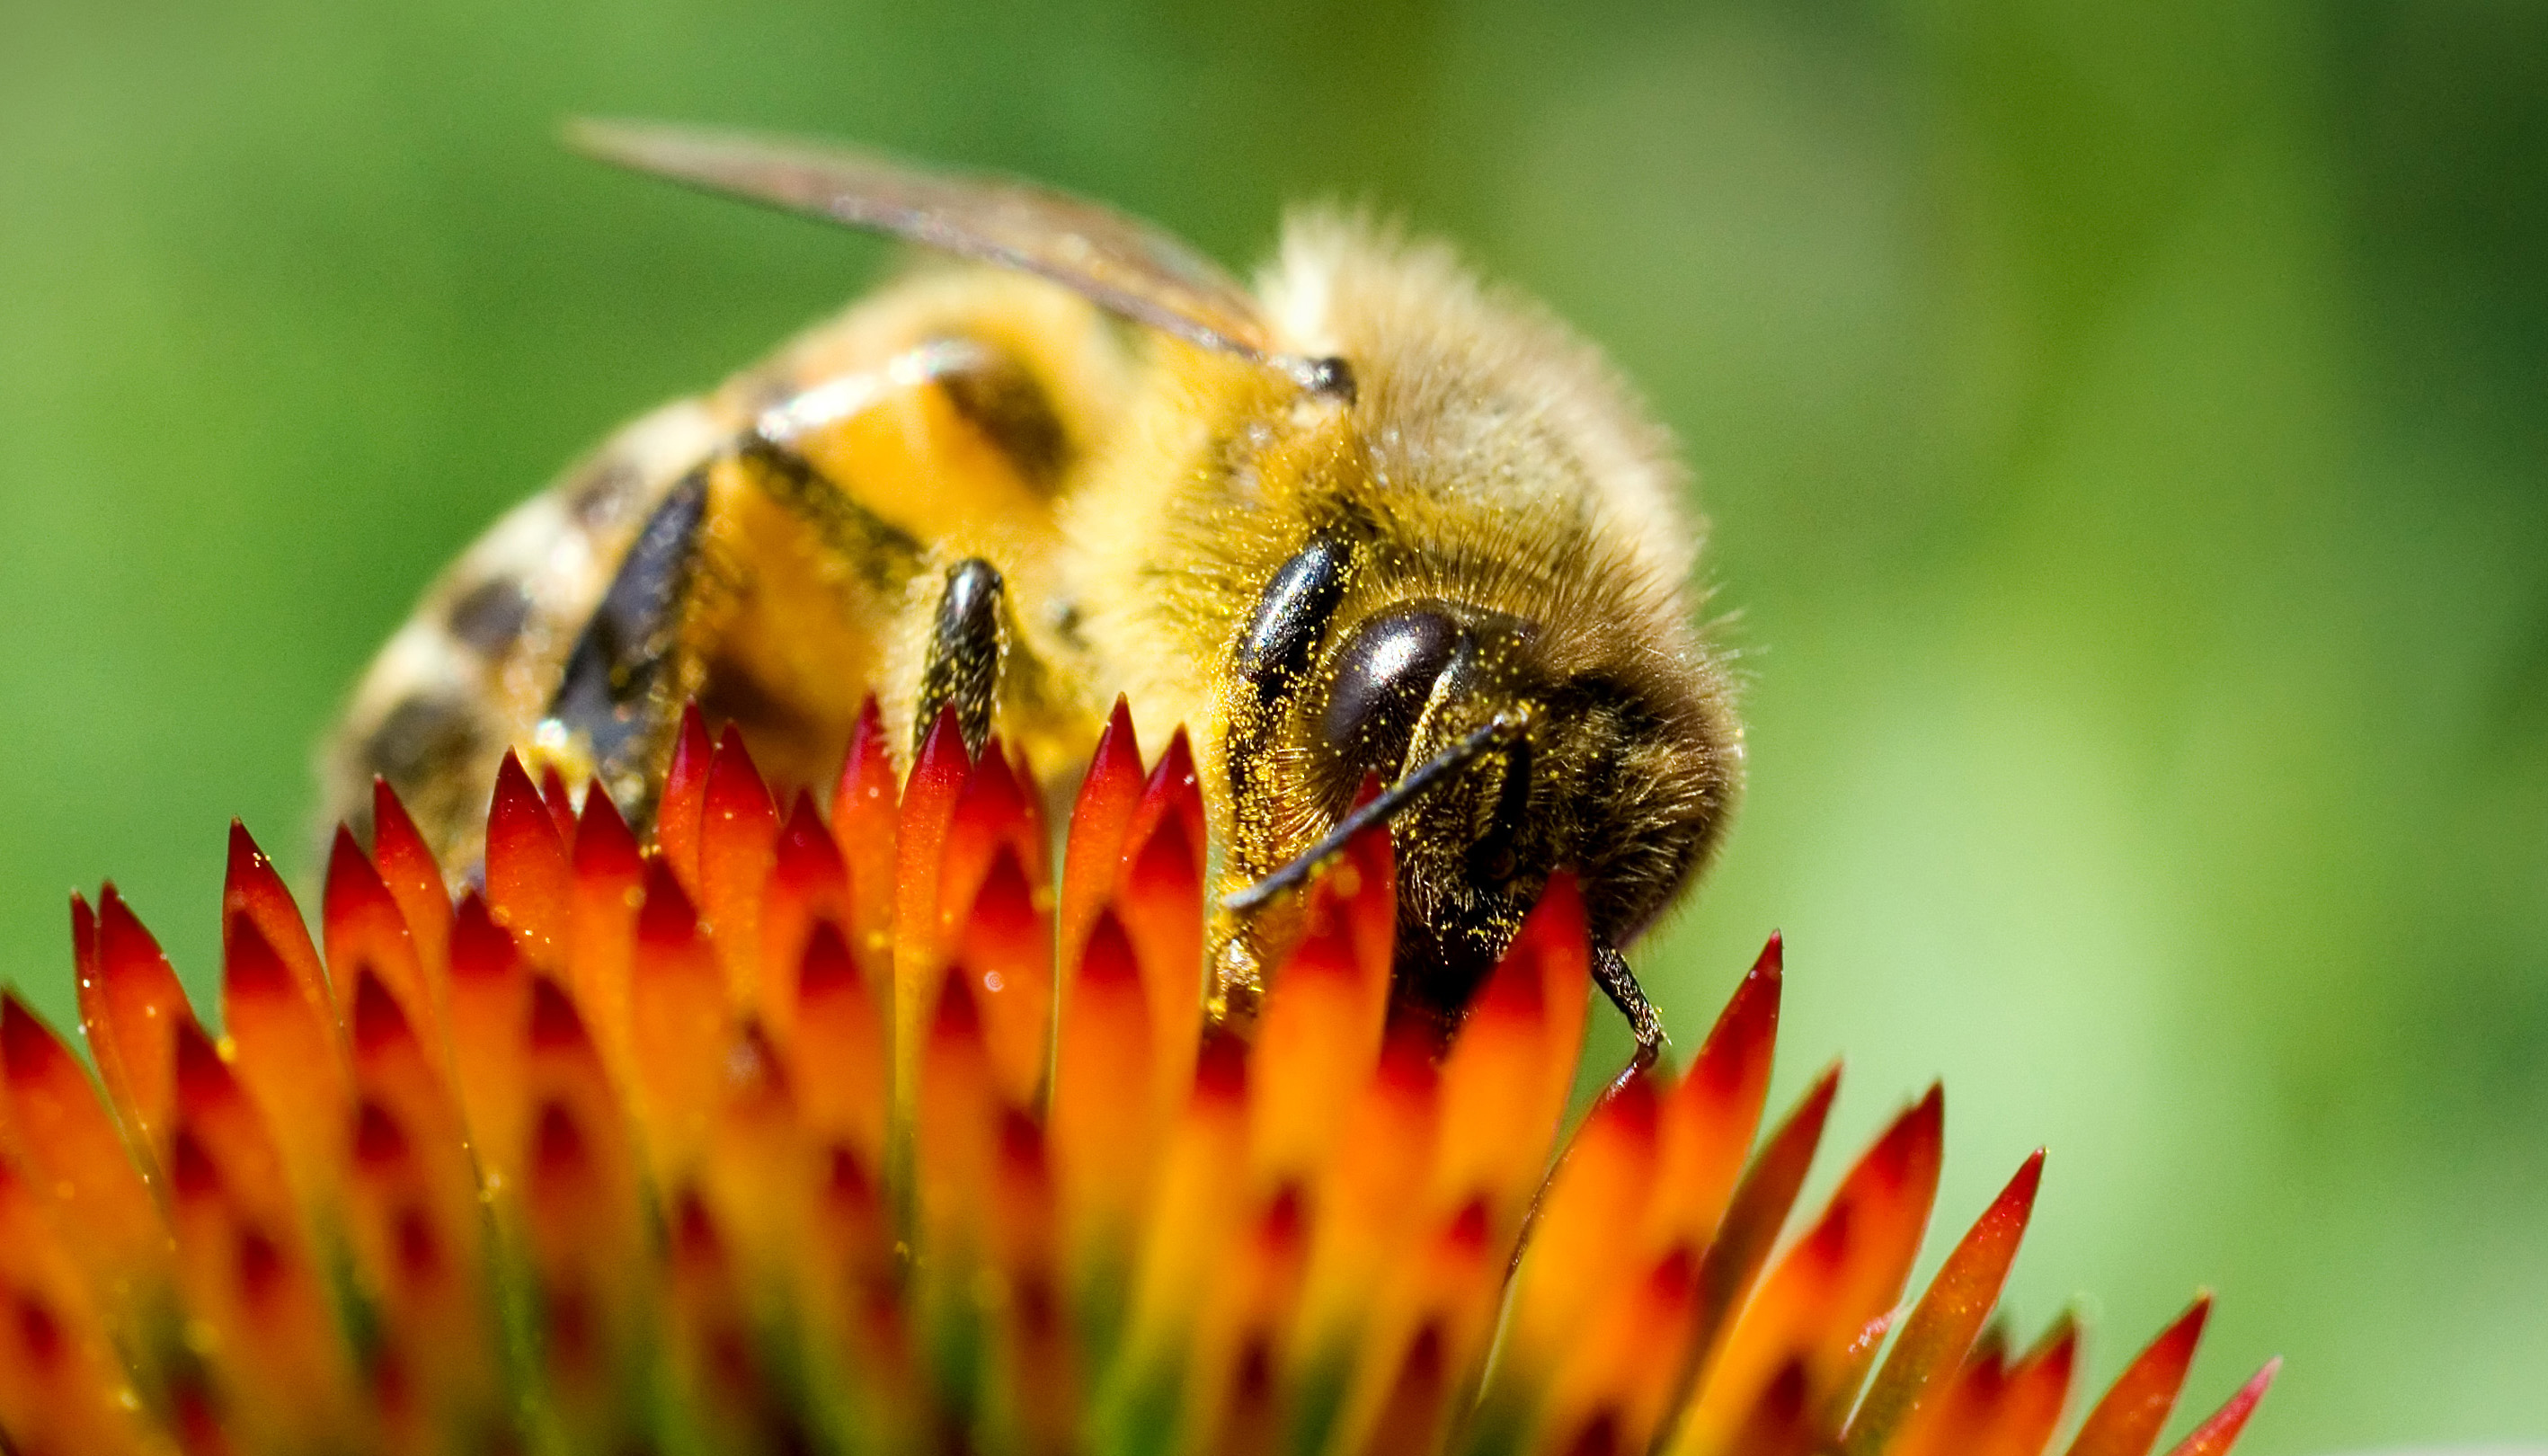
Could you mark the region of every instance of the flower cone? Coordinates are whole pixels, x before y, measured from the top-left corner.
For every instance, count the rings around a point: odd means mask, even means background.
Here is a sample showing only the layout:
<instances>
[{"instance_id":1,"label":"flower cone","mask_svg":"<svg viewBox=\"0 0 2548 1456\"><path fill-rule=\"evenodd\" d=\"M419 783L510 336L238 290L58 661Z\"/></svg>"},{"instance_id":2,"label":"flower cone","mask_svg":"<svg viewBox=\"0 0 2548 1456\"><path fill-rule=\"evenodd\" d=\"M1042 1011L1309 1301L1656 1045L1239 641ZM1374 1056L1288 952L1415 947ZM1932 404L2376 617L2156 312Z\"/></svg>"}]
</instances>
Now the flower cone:
<instances>
[{"instance_id":1,"label":"flower cone","mask_svg":"<svg viewBox=\"0 0 2548 1456\"><path fill-rule=\"evenodd\" d=\"M2014 1357L1993 1317L2043 1171L2030 1157L1917 1296L1904 1289L1938 1187L1944 1101L1934 1088L1892 1123L1789 1242L1779 1243L1838 1088L1835 1068L1759 1142L1784 968L1774 938L1682 1073L1628 1077L1566 1135L1568 1097L1591 1004L1585 909L1570 879L1553 879L1447 1044L1391 1021L1395 866L1385 832L1365 834L1309 892L1302 938L1246 1026L1212 1023L1201 972L1207 818L1182 734L1147 768L1119 706L1058 837L1032 774L995 740L973 758L948 717L897 775L870 705L826 800L767 786L740 736L686 714L645 844L607 798L506 759L491 802L483 881L455 897L395 795L380 789L373 845L337 836L315 938L265 856L232 826L217 1041L123 897L73 898L73 967L94 1072L14 994L0 1008L0 1434L14 1453L1012 1451L1916 1456L2051 1450L2073 1393L2078 1336L2066 1320ZM2143 1456L2171 1414L2207 1306L2198 1301L2079 1421L2073 1456ZM2229 1449L2273 1367L2175 1447L2184 1456Z\"/></svg>"}]
</instances>

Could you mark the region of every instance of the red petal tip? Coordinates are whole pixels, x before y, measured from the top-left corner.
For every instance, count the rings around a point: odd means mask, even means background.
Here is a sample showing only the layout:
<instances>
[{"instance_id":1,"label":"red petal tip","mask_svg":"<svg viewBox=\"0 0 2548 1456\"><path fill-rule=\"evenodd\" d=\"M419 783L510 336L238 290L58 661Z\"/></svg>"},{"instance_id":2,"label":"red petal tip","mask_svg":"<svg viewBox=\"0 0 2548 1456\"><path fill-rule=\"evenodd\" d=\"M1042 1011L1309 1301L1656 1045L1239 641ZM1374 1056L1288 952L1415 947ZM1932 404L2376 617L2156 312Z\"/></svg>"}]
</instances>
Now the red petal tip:
<instances>
[{"instance_id":1,"label":"red petal tip","mask_svg":"<svg viewBox=\"0 0 2548 1456\"><path fill-rule=\"evenodd\" d=\"M545 822L549 816L549 810L537 786L513 751L508 749L500 764L495 781L491 811L491 821L536 811Z\"/></svg>"},{"instance_id":2,"label":"red petal tip","mask_svg":"<svg viewBox=\"0 0 2548 1456\"><path fill-rule=\"evenodd\" d=\"M45 1052L51 1038L41 1017L12 989L0 989L0 1066L22 1070Z\"/></svg>"},{"instance_id":3,"label":"red petal tip","mask_svg":"<svg viewBox=\"0 0 2548 1456\"><path fill-rule=\"evenodd\" d=\"M112 933L147 933L112 880L102 882L98 906L101 935Z\"/></svg>"},{"instance_id":4,"label":"red petal tip","mask_svg":"<svg viewBox=\"0 0 2548 1456\"><path fill-rule=\"evenodd\" d=\"M1933 1083L1921 1100L1897 1118L1863 1158L1865 1168L1892 1182L1908 1177L1915 1169L1936 1167L1943 1136L1943 1092L1940 1084Z\"/></svg>"},{"instance_id":5,"label":"red petal tip","mask_svg":"<svg viewBox=\"0 0 2548 1456\"><path fill-rule=\"evenodd\" d=\"M1141 769L1137 731L1131 715L1127 697L1120 692L1099 737L1091 762L1091 774L1096 774L1101 764L1111 773L1129 772L1138 777Z\"/></svg>"},{"instance_id":6,"label":"red petal tip","mask_svg":"<svg viewBox=\"0 0 2548 1456\"><path fill-rule=\"evenodd\" d=\"M923 757L928 756L931 750L940 748L942 743L961 748L962 740L957 712L952 700L942 705L939 713L932 723L923 744ZM966 759L971 757L967 750Z\"/></svg>"},{"instance_id":7,"label":"red petal tip","mask_svg":"<svg viewBox=\"0 0 2548 1456\"><path fill-rule=\"evenodd\" d=\"M692 778L704 771L706 761L713 752L714 743L695 700L684 703L671 761L673 768L687 770L686 776ZM668 774L668 792L670 787L670 777Z\"/></svg>"},{"instance_id":8,"label":"red petal tip","mask_svg":"<svg viewBox=\"0 0 2548 1456\"><path fill-rule=\"evenodd\" d=\"M2141 1351L2135 1361L2136 1366L2161 1360L2181 1365L2188 1364L2206 1326L2215 1299L2209 1289L2199 1289L2190 1305Z\"/></svg>"},{"instance_id":9,"label":"red petal tip","mask_svg":"<svg viewBox=\"0 0 2548 1456\"><path fill-rule=\"evenodd\" d=\"M954 707L950 704L944 707L923 738L909 776L912 784L931 781L956 773L970 764L970 757L963 748L960 730ZM906 784L906 795L911 791L911 784Z\"/></svg>"},{"instance_id":10,"label":"red petal tip","mask_svg":"<svg viewBox=\"0 0 2548 1456\"><path fill-rule=\"evenodd\" d=\"M2176 1402L2211 1309L2211 1294L2203 1291L2181 1315L2136 1356L2087 1415L2071 1447L2072 1456L2098 1456L2128 1452L2135 1456L2147 1451Z\"/></svg>"},{"instance_id":11,"label":"red petal tip","mask_svg":"<svg viewBox=\"0 0 2548 1456\"><path fill-rule=\"evenodd\" d=\"M2079 1349L2079 1332L2075 1317L2064 1311L2048 1328L2028 1357L2030 1362L2045 1368L2062 1390L2067 1391Z\"/></svg>"},{"instance_id":12,"label":"red petal tip","mask_svg":"<svg viewBox=\"0 0 2548 1456\"><path fill-rule=\"evenodd\" d=\"M894 792L890 751L876 697L871 693L866 696L847 746L839 779L834 788L833 809L835 816L847 815L859 798L880 799Z\"/></svg>"},{"instance_id":13,"label":"red petal tip","mask_svg":"<svg viewBox=\"0 0 2548 1456\"><path fill-rule=\"evenodd\" d=\"M355 863L360 862L365 868L370 868L368 858L347 824L339 822L332 835L322 894L322 908L330 890L335 890L339 880L353 873Z\"/></svg>"},{"instance_id":14,"label":"red petal tip","mask_svg":"<svg viewBox=\"0 0 2548 1456\"><path fill-rule=\"evenodd\" d=\"M642 849L608 792L602 790L596 779L586 794L574 839L572 862L578 876L598 873L633 873L642 856Z\"/></svg>"},{"instance_id":15,"label":"red petal tip","mask_svg":"<svg viewBox=\"0 0 2548 1456\"><path fill-rule=\"evenodd\" d=\"M173 985L174 978L156 939L139 920L110 881L102 886L98 910L96 944L101 971L107 974L150 974Z\"/></svg>"},{"instance_id":16,"label":"red petal tip","mask_svg":"<svg viewBox=\"0 0 2548 1456\"><path fill-rule=\"evenodd\" d=\"M1781 1132L1788 1129L1798 1130L1800 1136L1807 1136L1809 1143L1818 1143L1820 1133L1835 1102L1843 1071L1843 1063L1836 1059L1819 1075L1780 1125ZM1809 1136L1803 1131L1810 1128Z\"/></svg>"},{"instance_id":17,"label":"red petal tip","mask_svg":"<svg viewBox=\"0 0 2548 1456\"><path fill-rule=\"evenodd\" d=\"M1783 986L1774 967L1766 974L1758 965L1736 988L1690 1065L1691 1077L1706 1076L1715 1085L1732 1086L1749 1071L1763 1071L1774 1046Z\"/></svg>"},{"instance_id":18,"label":"red petal tip","mask_svg":"<svg viewBox=\"0 0 2548 1456\"><path fill-rule=\"evenodd\" d=\"M2023 1185L2027 1201L2031 1204L2040 1186L2043 1169L2048 1155L2048 1148L2040 1146L2031 1152L2009 1185L2005 1197Z\"/></svg>"},{"instance_id":19,"label":"red petal tip","mask_svg":"<svg viewBox=\"0 0 2548 1456\"><path fill-rule=\"evenodd\" d=\"M2258 1404L2279 1373L2283 1357L2277 1356L2271 1359L2217 1411L2203 1422L2172 1450L2169 1456L2217 1456L2230 1450Z\"/></svg>"}]
</instances>

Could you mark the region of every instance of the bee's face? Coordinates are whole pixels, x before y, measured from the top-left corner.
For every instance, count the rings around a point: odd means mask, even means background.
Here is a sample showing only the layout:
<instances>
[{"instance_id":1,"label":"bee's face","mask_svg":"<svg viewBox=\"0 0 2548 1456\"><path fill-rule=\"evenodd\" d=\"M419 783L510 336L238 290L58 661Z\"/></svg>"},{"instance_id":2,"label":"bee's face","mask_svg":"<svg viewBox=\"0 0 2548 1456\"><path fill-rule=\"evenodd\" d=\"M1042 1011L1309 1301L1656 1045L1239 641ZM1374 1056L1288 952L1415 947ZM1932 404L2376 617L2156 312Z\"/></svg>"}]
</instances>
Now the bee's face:
<instances>
[{"instance_id":1,"label":"bee's face","mask_svg":"<svg viewBox=\"0 0 2548 1456\"><path fill-rule=\"evenodd\" d=\"M1554 871L1572 868L1581 878L1595 937L1617 946L1641 931L1703 862L1719 833L1732 784L1732 750L1722 716L1672 691L1673 680L1652 670L1644 644L1601 643L1579 630L1465 593L1436 573L1428 591L1347 590L1354 552L1321 540L1295 556L1269 586L1237 656L1241 678L1256 682L1259 712L1233 715L1231 763L1241 854L1252 836L1312 817L1332 823L1367 783L1394 784L1498 719L1516 726L1410 803L1395 818L1402 965L1428 967L1423 983L1403 987L1404 1003L1448 1020L1464 1007ZM1293 766L1287 778L1249 773L1249 759ZM1250 804L1249 794L1302 796L1309 802Z\"/></svg>"}]
</instances>

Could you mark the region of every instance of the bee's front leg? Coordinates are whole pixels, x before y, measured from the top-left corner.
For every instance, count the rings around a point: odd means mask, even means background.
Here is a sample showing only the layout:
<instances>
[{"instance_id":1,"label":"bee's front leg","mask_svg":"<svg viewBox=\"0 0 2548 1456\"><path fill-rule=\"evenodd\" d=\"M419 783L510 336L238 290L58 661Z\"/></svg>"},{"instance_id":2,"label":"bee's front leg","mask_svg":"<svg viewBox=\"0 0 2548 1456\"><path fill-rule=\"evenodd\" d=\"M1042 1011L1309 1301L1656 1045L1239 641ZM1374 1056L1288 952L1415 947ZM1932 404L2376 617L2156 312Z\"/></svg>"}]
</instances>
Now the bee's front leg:
<instances>
[{"instance_id":1,"label":"bee's front leg","mask_svg":"<svg viewBox=\"0 0 2548 1456\"><path fill-rule=\"evenodd\" d=\"M1620 1074L1621 1082L1655 1065L1668 1044L1660 1014L1647 997L1621 953L1609 946L1597 946L1592 961L1592 977L1628 1021L1637 1046L1629 1067Z\"/></svg>"},{"instance_id":2,"label":"bee's front leg","mask_svg":"<svg viewBox=\"0 0 2548 1456\"><path fill-rule=\"evenodd\" d=\"M967 558L948 568L932 626L916 700L913 727L913 751L916 755L943 713L952 706L967 753L978 758L989 736L1009 640L1005 583L1000 573L981 558Z\"/></svg>"}]
</instances>

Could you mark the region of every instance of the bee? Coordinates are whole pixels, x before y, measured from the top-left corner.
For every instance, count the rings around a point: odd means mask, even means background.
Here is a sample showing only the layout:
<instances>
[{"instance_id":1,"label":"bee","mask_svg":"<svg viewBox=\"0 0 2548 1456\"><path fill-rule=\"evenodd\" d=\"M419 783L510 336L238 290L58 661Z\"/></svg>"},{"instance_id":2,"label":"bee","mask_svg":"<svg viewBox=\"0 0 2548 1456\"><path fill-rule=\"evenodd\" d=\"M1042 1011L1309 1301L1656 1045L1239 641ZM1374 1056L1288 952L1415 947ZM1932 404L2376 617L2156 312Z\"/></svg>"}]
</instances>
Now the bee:
<instances>
[{"instance_id":1,"label":"bee","mask_svg":"<svg viewBox=\"0 0 2548 1456\"><path fill-rule=\"evenodd\" d=\"M1536 306L1483 286L1444 249L1334 212L1296 215L1252 291L1172 237L1098 206L1026 184L928 172L849 148L650 125L583 123L570 139L608 162L916 243L938 255L711 393L647 414L487 532L435 585L362 680L326 759L328 809L360 823L375 774L396 787L447 864L468 865L500 755L525 744L578 769L643 827L687 700L737 725L773 779L813 784L835 771L871 683L902 755L950 711L976 754L996 727L1049 782L1070 781L1120 688L1140 725L1192 724L1218 898L1201 973L1214 1017L1246 1019L1299 924L1299 888L1358 829L1387 820L1399 846L1398 1013L1448 1030L1554 871L1578 874L1595 944L1595 973L1651 1061L1665 1035L1621 952L1691 884L1723 836L1744 757L1726 670L1693 623L1696 541L1670 442L1595 351Z\"/></svg>"}]
</instances>

